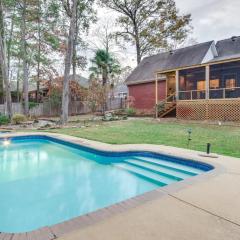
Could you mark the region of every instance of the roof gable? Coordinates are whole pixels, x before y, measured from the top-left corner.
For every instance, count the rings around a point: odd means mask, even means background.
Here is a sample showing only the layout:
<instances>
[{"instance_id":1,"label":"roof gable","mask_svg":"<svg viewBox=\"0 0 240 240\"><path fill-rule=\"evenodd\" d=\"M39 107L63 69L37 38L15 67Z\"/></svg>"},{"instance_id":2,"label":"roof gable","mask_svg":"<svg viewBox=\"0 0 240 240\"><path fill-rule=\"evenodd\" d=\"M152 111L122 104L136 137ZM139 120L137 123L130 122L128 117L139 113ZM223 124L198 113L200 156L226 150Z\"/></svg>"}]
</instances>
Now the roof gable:
<instances>
[{"instance_id":1,"label":"roof gable","mask_svg":"<svg viewBox=\"0 0 240 240\"><path fill-rule=\"evenodd\" d=\"M205 55L205 57L203 59L202 64L205 63L206 63L212 60L217 57L218 57L218 53L216 47L215 42L213 41L209 49Z\"/></svg>"}]
</instances>

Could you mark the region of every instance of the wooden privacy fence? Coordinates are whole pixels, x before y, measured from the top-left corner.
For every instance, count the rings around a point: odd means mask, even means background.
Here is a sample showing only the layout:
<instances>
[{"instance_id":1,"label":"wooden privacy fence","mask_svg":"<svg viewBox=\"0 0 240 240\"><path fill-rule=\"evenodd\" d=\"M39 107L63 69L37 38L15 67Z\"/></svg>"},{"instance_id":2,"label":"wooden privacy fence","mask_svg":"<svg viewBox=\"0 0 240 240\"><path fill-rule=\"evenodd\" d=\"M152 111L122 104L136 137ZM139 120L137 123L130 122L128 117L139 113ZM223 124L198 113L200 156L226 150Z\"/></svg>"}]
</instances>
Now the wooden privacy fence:
<instances>
[{"instance_id":1,"label":"wooden privacy fence","mask_svg":"<svg viewBox=\"0 0 240 240\"><path fill-rule=\"evenodd\" d=\"M39 104L29 110L29 114L32 116L47 116L45 117L52 116L59 116L61 113L61 102L54 104L48 101L43 102ZM85 101L71 101L69 104L69 115L73 115L86 114L91 112L91 110L89 107L89 103ZM121 109L126 107L126 101L123 99L118 98L116 99L109 99L107 103L107 110L112 110ZM23 114L23 107L22 103L12 103L13 113L14 114L19 113ZM5 115L6 111L6 107L4 104L0 104L0 113ZM102 109L98 109L99 111Z\"/></svg>"}]
</instances>

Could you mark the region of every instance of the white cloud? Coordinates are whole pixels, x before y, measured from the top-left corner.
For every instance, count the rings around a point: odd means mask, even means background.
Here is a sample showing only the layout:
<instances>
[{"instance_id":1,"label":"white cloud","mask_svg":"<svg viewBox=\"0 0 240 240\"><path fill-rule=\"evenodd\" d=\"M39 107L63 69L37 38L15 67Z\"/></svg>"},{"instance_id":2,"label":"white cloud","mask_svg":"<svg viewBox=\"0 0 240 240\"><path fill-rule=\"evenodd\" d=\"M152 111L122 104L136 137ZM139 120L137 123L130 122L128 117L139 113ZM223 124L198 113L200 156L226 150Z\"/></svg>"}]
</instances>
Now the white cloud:
<instances>
[{"instance_id":1,"label":"white cloud","mask_svg":"<svg viewBox=\"0 0 240 240\"><path fill-rule=\"evenodd\" d=\"M192 23L194 28L194 37L197 37L198 42L202 42L212 40L218 40L228 38L234 35L240 35L240 15L239 17L240 1L238 0L233 0L229 1L223 0L204 0L197 2L194 0L176 0L177 5L181 12L187 13L191 13L193 21Z\"/></svg>"}]
</instances>

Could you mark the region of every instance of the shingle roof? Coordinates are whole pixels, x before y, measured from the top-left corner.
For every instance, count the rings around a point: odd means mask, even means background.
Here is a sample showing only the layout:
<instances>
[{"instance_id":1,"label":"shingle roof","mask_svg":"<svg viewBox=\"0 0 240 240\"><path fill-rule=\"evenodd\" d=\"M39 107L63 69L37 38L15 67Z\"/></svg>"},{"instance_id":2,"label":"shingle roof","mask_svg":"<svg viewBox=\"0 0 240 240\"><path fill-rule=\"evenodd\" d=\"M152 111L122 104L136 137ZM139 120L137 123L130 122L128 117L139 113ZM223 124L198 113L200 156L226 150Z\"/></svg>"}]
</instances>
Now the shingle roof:
<instances>
[{"instance_id":1,"label":"shingle roof","mask_svg":"<svg viewBox=\"0 0 240 240\"><path fill-rule=\"evenodd\" d=\"M89 80L86 78L80 75L76 75L76 82L81 86L85 88L88 88L89 86ZM72 74L71 76L70 74L70 79L73 78Z\"/></svg>"},{"instance_id":2,"label":"shingle roof","mask_svg":"<svg viewBox=\"0 0 240 240\"><path fill-rule=\"evenodd\" d=\"M128 92L128 88L126 84L122 83L117 85L114 87L114 93L119 93L123 92L127 93Z\"/></svg>"},{"instance_id":3,"label":"shingle roof","mask_svg":"<svg viewBox=\"0 0 240 240\"><path fill-rule=\"evenodd\" d=\"M213 62L225 60L237 58L240 58L240 36L231 38L219 41L216 44L216 49L218 53L218 57L217 57L210 61L211 62Z\"/></svg>"},{"instance_id":4,"label":"shingle roof","mask_svg":"<svg viewBox=\"0 0 240 240\"><path fill-rule=\"evenodd\" d=\"M135 69L126 80L126 84L133 84L139 82L147 82L155 79L155 71L161 71L170 70L187 66L191 66L201 64L203 60L213 41L210 41L192 46L179 49L173 51L172 53L170 52L161 53L156 55L145 58L142 61Z\"/></svg>"},{"instance_id":5,"label":"shingle roof","mask_svg":"<svg viewBox=\"0 0 240 240\"><path fill-rule=\"evenodd\" d=\"M84 88L88 88L89 86L89 80L86 78L82 76L78 75L76 75L76 82L81 86ZM36 91L37 89L37 83L33 81L29 81L29 92ZM17 82L15 81L11 81L10 83L11 91L17 91ZM41 82L40 83L40 90L42 90L47 89L47 85ZM73 75L71 75L69 77L71 81L73 79ZM59 80L59 78L60 77L53 79L53 81L55 81ZM22 84L20 87L20 91L22 91ZM62 77L61 77L63 79L63 75Z\"/></svg>"}]
</instances>

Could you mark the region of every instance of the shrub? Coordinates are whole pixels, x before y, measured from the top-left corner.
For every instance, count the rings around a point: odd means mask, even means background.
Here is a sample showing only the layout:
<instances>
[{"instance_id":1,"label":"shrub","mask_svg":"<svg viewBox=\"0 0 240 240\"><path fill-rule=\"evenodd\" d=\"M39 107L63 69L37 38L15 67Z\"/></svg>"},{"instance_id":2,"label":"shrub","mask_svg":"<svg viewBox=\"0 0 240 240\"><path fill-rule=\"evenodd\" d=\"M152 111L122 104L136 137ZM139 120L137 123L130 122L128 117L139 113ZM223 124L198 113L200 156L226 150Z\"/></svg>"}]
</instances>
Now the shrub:
<instances>
[{"instance_id":1,"label":"shrub","mask_svg":"<svg viewBox=\"0 0 240 240\"><path fill-rule=\"evenodd\" d=\"M127 101L127 107L128 105L130 109L131 108L134 106L135 98L133 96L129 96L128 95L127 99L126 103Z\"/></svg>"},{"instance_id":2,"label":"shrub","mask_svg":"<svg viewBox=\"0 0 240 240\"><path fill-rule=\"evenodd\" d=\"M158 103L156 106L156 109L159 114L163 112L165 109L165 104L167 103L164 102L160 102L162 103Z\"/></svg>"},{"instance_id":3,"label":"shrub","mask_svg":"<svg viewBox=\"0 0 240 240\"><path fill-rule=\"evenodd\" d=\"M26 117L22 114L14 114L12 118L12 123L15 124L20 124L24 122L25 120L26 122Z\"/></svg>"},{"instance_id":4,"label":"shrub","mask_svg":"<svg viewBox=\"0 0 240 240\"><path fill-rule=\"evenodd\" d=\"M135 116L136 114L136 110L133 108L127 108L126 111L127 116Z\"/></svg>"},{"instance_id":5,"label":"shrub","mask_svg":"<svg viewBox=\"0 0 240 240\"><path fill-rule=\"evenodd\" d=\"M0 125L7 125L10 121L9 117L4 115L0 115Z\"/></svg>"},{"instance_id":6,"label":"shrub","mask_svg":"<svg viewBox=\"0 0 240 240\"><path fill-rule=\"evenodd\" d=\"M33 102L29 102L29 110L34 108L38 106L39 104L40 103Z\"/></svg>"}]
</instances>

